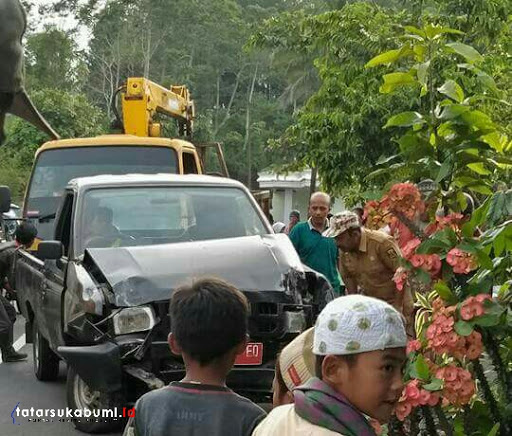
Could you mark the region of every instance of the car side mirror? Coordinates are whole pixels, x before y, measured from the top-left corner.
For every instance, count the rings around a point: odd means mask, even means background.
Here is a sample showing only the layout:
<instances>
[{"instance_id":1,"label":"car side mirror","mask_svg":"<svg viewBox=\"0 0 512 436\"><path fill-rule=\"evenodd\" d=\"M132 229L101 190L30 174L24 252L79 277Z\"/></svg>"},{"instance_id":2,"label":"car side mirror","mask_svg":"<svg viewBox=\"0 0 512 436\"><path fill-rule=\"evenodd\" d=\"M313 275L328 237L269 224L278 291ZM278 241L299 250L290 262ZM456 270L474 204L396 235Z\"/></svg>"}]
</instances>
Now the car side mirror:
<instances>
[{"instance_id":1,"label":"car side mirror","mask_svg":"<svg viewBox=\"0 0 512 436\"><path fill-rule=\"evenodd\" d=\"M43 260L56 260L61 258L63 253L63 244L59 241L40 241L38 248L38 257Z\"/></svg>"},{"instance_id":2,"label":"car side mirror","mask_svg":"<svg viewBox=\"0 0 512 436\"><path fill-rule=\"evenodd\" d=\"M5 186L0 186L0 213L4 213L9 212L11 205L11 193L9 187Z\"/></svg>"}]
</instances>

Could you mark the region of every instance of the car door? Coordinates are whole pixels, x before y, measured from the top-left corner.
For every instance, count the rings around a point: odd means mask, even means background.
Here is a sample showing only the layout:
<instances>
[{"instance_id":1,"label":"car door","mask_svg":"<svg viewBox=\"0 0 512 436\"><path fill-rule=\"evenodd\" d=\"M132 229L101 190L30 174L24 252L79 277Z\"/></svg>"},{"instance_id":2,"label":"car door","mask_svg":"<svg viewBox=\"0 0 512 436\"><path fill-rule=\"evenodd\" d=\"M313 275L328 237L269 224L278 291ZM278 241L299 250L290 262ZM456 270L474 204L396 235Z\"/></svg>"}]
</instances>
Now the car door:
<instances>
[{"instance_id":1,"label":"car door","mask_svg":"<svg viewBox=\"0 0 512 436\"><path fill-rule=\"evenodd\" d=\"M73 211L74 199L74 193L68 192L65 196L55 227L55 238L63 244L63 254L61 258L57 260L45 260L43 287L41 294L41 309L48 333L47 338L52 349L56 349L60 345L64 345L64 341L62 331L62 311L63 293L65 289L65 279L68 267L70 247Z\"/></svg>"}]
</instances>

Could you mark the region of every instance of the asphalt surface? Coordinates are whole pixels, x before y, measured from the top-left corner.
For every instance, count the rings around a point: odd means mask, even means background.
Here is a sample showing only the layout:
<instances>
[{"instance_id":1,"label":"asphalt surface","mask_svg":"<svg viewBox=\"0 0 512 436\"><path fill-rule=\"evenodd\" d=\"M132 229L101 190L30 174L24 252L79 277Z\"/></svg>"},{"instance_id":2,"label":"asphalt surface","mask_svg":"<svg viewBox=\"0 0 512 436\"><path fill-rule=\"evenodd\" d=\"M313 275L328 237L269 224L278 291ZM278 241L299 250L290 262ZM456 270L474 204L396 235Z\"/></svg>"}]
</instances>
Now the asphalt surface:
<instances>
[{"instance_id":1,"label":"asphalt surface","mask_svg":"<svg viewBox=\"0 0 512 436\"><path fill-rule=\"evenodd\" d=\"M25 344L24 329L24 318L19 314L14 333L15 348L29 355L27 361L18 363L0 363L0 436L56 436L83 435L85 434L76 430L73 425L64 418L63 422L59 422L59 418L53 418L53 422L37 422L37 417L32 421L28 418L14 415L14 423L11 415L17 404L20 409L27 409L34 408L34 414L36 409L66 409L66 368L62 361L58 380L54 382L41 382L37 380L33 372L32 349L32 344ZM121 433L111 433L112 436L121 435Z\"/></svg>"}]
</instances>

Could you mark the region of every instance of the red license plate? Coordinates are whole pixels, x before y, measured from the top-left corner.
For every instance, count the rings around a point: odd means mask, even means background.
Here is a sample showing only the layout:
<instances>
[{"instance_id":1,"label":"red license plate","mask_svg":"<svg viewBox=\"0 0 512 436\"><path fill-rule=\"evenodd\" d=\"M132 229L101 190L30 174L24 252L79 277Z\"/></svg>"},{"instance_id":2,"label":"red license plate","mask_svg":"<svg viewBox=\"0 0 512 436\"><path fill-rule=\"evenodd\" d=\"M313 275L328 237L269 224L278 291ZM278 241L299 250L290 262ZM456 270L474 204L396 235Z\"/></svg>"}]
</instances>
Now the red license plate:
<instances>
[{"instance_id":1,"label":"red license plate","mask_svg":"<svg viewBox=\"0 0 512 436\"><path fill-rule=\"evenodd\" d=\"M235 361L235 365L261 365L263 357L263 343L248 343L244 352L238 355Z\"/></svg>"}]
</instances>

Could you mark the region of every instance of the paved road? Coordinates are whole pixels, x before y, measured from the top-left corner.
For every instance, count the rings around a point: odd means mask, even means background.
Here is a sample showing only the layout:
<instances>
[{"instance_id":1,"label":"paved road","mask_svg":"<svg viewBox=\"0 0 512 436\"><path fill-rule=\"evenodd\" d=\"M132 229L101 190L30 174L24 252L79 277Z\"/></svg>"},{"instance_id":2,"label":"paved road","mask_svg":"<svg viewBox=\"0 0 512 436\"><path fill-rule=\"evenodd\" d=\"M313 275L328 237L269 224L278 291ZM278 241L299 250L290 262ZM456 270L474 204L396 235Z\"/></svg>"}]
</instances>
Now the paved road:
<instances>
[{"instance_id":1,"label":"paved road","mask_svg":"<svg viewBox=\"0 0 512 436\"><path fill-rule=\"evenodd\" d=\"M61 363L60 374L58 380L54 382L41 382L36 379L33 373L32 354L31 344L25 344L24 329L24 320L20 315L15 326L15 348L29 354L28 362L18 363L0 363L0 436L54 436L85 435L74 429L73 424L68 422L59 422L57 418L52 422L29 422L27 418L15 418L16 422L14 425L11 414L18 402L20 408L31 409L66 408L66 370L65 365ZM120 435L120 433L112 433L111 435Z\"/></svg>"},{"instance_id":2,"label":"paved road","mask_svg":"<svg viewBox=\"0 0 512 436\"><path fill-rule=\"evenodd\" d=\"M26 362L16 363L2 363L0 358L0 436L54 436L85 435L75 429L71 422L59 422L57 418L52 422L29 422L27 418L15 417L15 424L10 414L19 402L18 408L29 409L55 409L66 408L66 366L61 362L60 372L58 380L54 382L42 382L37 380L33 372L32 349L32 344L25 344L24 325L24 318L19 314L15 327L14 335L15 341L14 347L18 350L26 353L30 356ZM258 404L267 410L271 409L269 404ZM121 433L111 433L111 436L120 436Z\"/></svg>"}]
</instances>

